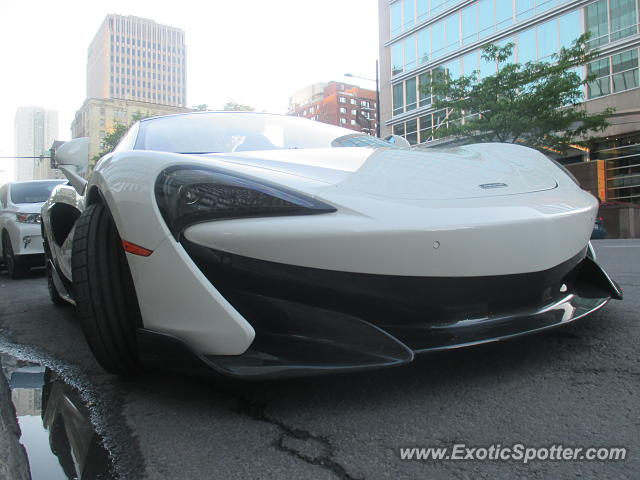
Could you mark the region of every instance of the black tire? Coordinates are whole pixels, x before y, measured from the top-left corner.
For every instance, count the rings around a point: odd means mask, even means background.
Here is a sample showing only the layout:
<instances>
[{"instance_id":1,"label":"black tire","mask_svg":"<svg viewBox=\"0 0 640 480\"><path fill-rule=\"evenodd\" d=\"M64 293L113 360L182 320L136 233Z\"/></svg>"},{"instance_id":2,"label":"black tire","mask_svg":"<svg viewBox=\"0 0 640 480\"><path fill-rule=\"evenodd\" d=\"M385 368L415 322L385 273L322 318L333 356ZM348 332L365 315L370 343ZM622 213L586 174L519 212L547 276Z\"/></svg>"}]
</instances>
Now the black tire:
<instances>
[{"instance_id":1,"label":"black tire","mask_svg":"<svg viewBox=\"0 0 640 480\"><path fill-rule=\"evenodd\" d=\"M28 267L24 265L20 258L16 257L14 254L11 242L9 235L5 231L2 236L3 260L4 265L10 278L15 279L23 278L28 273L29 269Z\"/></svg>"},{"instance_id":2,"label":"black tire","mask_svg":"<svg viewBox=\"0 0 640 480\"><path fill-rule=\"evenodd\" d=\"M122 375L133 375L141 370L136 339L136 329L142 325L139 307L130 271L120 237L109 212L103 204L98 203L88 206L76 222L72 251L72 264L73 288L79 318L87 341L96 359L104 369L111 373Z\"/></svg>"}]
</instances>

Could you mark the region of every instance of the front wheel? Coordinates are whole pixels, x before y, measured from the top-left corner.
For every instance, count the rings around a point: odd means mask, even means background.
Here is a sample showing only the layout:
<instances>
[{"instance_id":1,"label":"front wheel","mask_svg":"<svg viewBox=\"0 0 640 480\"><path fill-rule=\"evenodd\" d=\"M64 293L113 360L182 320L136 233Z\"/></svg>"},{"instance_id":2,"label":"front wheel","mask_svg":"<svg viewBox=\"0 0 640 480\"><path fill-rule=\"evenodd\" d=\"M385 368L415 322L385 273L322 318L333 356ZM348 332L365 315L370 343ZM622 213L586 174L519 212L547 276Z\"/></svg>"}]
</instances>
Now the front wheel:
<instances>
[{"instance_id":1,"label":"front wheel","mask_svg":"<svg viewBox=\"0 0 640 480\"><path fill-rule=\"evenodd\" d=\"M140 312L129 267L118 232L111 216L105 205L99 203L88 206L78 219L76 224L72 250L72 268L74 291L79 317L88 343L96 359L104 369L111 373L123 375L130 375L138 372L140 368L136 338L136 329L142 325Z\"/></svg>"},{"instance_id":2,"label":"front wheel","mask_svg":"<svg viewBox=\"0 0 640 480\"><path fill-rule=\"evenodd\" d=\"M9 235L5 232L2 237L3 257L3 262L10 278L15 279L24 277L28 273L28 268L23 263L20 258L15 256Z\"/></svg>"}]
</instances>

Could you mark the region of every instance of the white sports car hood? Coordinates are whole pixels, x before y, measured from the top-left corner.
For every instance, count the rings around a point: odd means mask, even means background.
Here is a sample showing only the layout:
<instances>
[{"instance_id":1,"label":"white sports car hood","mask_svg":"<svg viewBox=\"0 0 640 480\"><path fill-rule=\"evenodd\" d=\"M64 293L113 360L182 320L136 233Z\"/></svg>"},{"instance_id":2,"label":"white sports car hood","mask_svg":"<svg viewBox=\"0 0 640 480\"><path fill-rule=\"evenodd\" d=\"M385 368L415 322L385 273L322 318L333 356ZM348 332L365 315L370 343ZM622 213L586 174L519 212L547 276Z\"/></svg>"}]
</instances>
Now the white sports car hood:
<instances>
[{"instance_id":1,"label":"white sports car hood","mask_svg":"<svg viewBox=\"0 0 640 480\"><path fill-rule=\"evenodd\" d=\"M540 153L528 148L506 144L476 144L457 148L420 150L400 149L339 148L304 150L279 150L241 153L224 155L225 161L310 179L332 185L341 193L359 192L374 196L410 200L442 200L519 194L554 189L557 185L555 176L563 173Z\"/></svg>"}]
</instances>

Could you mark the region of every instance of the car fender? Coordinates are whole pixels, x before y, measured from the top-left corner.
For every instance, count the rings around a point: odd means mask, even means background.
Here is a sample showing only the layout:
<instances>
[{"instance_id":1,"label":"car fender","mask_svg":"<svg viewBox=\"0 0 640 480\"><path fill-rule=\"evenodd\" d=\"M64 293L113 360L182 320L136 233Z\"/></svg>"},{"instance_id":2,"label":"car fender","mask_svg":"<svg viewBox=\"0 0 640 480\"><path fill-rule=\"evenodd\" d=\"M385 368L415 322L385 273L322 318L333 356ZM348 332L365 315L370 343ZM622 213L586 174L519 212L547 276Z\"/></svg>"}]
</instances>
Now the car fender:
<instances>
[{"instance_id":1,"label":"car fender","mask_svg":"<svg viewBox=\"0 0 640 480\"><path fill-rule=\"evenodd\" d=\"M201 353L210 354L235 355L243 353L253 341L255 334L252 327L207 280L166 227L156 204L154 189L156 178L163 169L172 165L190 163L183 155L145 151L128 151L104 157L92 175L88 185L87 195L91 202L96 200L97 191L109 210L121 238L153 252L147 257L126 253L137 295L143 322L145 328L175 335L188 343ZM190 306L184 309L185 302Z\"/></svg>"},{"instance_id":2,"label":"car fender","mask_svg":"<svg viewBox=\"0 0 640 480\"><path fill-rule=\"evenodd\" d=\"M43 239L47 243L51 257L57 270L69 280L71 280L71 254L75 221L84 210L85 206L84 196L77 192L75 188L69 185L63 184L54 188L49 199L43 205L41 211ZM54 237L54 225L55 221L65 221L64 232L60 232L59 238Z\"/></svg>"}]
</instances>

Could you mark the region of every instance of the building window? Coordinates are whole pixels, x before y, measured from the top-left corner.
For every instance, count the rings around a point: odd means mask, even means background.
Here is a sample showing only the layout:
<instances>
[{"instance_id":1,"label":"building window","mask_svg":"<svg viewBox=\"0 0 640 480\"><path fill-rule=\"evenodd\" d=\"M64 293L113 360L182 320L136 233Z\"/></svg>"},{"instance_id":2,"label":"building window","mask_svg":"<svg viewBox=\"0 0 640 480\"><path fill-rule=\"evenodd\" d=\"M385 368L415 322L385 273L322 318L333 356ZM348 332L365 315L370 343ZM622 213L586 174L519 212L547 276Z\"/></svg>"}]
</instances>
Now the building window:
<instances>
[{"instance_id":1,"label":"building window","mask_svg":"<svg viewBox=\"0 0 640 480\"><path fill-rule=\"evenodd\" d=\"M585 29L591 33L590 45L594 47L618 40L637 33L637 8L635 0L600 0L585 7Z\"/></svg>"},{"instance_id":2,"label":"building window","mask_svg":"<svg viewBox=\"0 0 640 480\"><path fill-rule=\"evenodd\" d=\"M346 125L346 119L342 117L340 119L340 124L344 125L345 123Z\"/></svg>"},{"instance_id":3,"label":"building window","mask_svg":"<svg viewBox=\"0 0 640 480\"><path fill-rule=\"evenodd\" d=\"M391 5L390 17L391 25L391 37L394 37L403 31L402 1L398 1Z\"/></svg>"},{"instance_id":4,"label":"building window","mask_svg":"<svg viewBox=\"0 0 640 480\"><path fill-rule=\"evenodd\" d=\"M342 103L346 103L346 98L344 97L339 97L339 102Z\"/></svg>"},{"instance_id":5,"label":"building window","mask_svg":"<svg viewBox=\"0 0 640 480\"><path fill-rule=\"evenodd\" d=\"M355 115L357 114L357 110L356 109L352 109L351 111L351 115Z\"/></svg>"},{"instance_id":6,"label":"building window","mask_svg":"<svg viewBox=\"0 0 640 480\"><path fill-rule=\"evenodd\" d=\"M393 86L393 115L397 115L404 112L404 93L403 88L404 84L402 82Z\"/></svg>"},{"instance_id":7,"label":"building window","mask_svg":"<svg viewBox=\"0 0 640 480\"><path fill-rule=\"evenodd\" d=\"M638 87L638 50L635 49L612 56L612 80L614 93Z\"/></svg>"},{"instance_id":8,"label":"building window","mask_svg":"<svg viewBox=\"0 0 640 480\"><path fill-rule=\"evenodd\" d=\"M592 62L587 66L588 75L595 75L595 79L589 82L587 90L588 94L588 98L596 98L605 95L610 94L610 69L609 58L598 60L599 61Z\"/></svg>"},{"instance_id":9,"label":"building window","mask_svg":"<svg viewBox=\"0 0 640 480\"><path fill-rule=\"evenodd\" d=\"M355 119L351 119L350 122L350 123L352 126L356 126L357 124Z\"/></svg>"},{"instance_id":10,"label":"building window","mask_svg":"<svg viewBox=\"0 0 640 480\"><path fill-rule=\"evenodd\" d=\"M405 137L410 144L414 145L418 142L417 123L417 119L413 119L406 122L406 130Z\"/></svg>"},{"instance_id":11,"label":"building window","mask_svg":"<svg viewBox=\"0 0 640 480\"><path fill-rule=\"evenodd\" d=\"M404 71L404 51L402 43L397 43L392 45L391 49L392 65L392 75L396 75Z\"/></svg>"},{"instance_id":12,"label":"building window","mask_svg":"<svg viewBox=\"0 0 640 480\"><path fill-rule=\"evenodd\" d=\"M417 54L416 47L416 35L412 35L406 38L404 42L404 70L410 70L416 67Z\"/></svg>"},{"instance_id":13,"label":"building window","mask_svg":"<svg viewBox=\"0 0 640 480\"><path fill-rule=\"evenodd\" d=\"M636 5L636 0L610 0L610 14L611 26L610 24L611 37L610 41L614 41L637 33Z\"/></svg>"},{"instance_id":14,"label":"building window","mask_svg":"<svg viewBox=\"0 0 640 480\"><path fill-rule=\"evenodd\" d=\"M340 107L339 110L341 114L345 114L347 113L347 109L344 107Z\"/></svg>"},{"instance_id":15,"label":"building window","mask_svg":"<svg viewBox=\"0 0 640 480\"><path fill-rule=\"evenodd\" d=\"M417 106L416 78L414 77L405 81L405 85L406 102L406 111L414 110Z\"/></svg>"},{"instance_id":16,"label":"building window","mask_svg":"<svg viewBox=\"0 0 640 480\"><path fill-rule=\"evenodd\" d=\"M432 119L432 115L428 114L419 118L419 142L422 143L426 142L432 139L432 128L433 124Z\"/></svg>"},{"instance_id":17,"label":"building window","mask_svg":"<svg viewBox=\"0 0 640 480\"><path fill-rule=\"evenodd\" d=\"M460 14L456 13L451 15L445 19L445 51L450 52L454 50L460 46L460 38L459 15ZM509 13L509 19L511 19L511 13ZM511 0L509 0L509 4L510 6Z\"/></svg>"}]
</instances>

